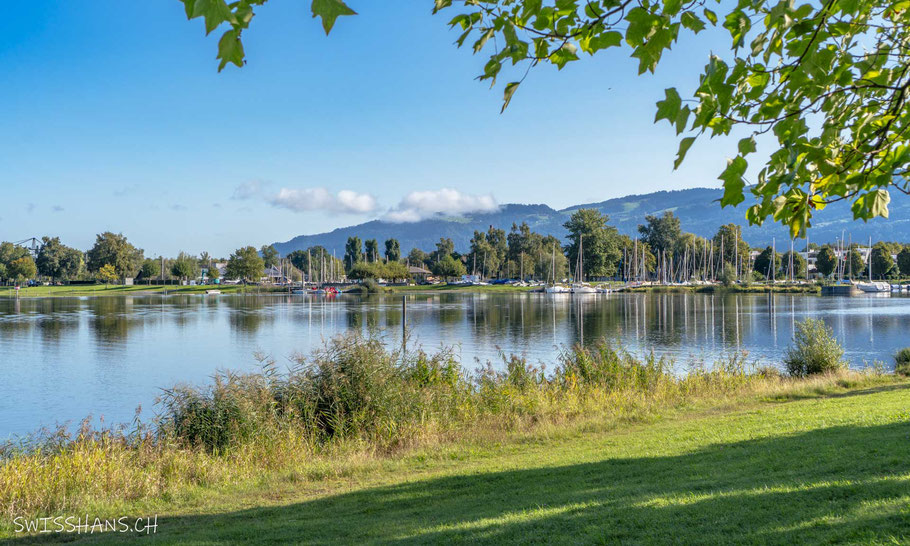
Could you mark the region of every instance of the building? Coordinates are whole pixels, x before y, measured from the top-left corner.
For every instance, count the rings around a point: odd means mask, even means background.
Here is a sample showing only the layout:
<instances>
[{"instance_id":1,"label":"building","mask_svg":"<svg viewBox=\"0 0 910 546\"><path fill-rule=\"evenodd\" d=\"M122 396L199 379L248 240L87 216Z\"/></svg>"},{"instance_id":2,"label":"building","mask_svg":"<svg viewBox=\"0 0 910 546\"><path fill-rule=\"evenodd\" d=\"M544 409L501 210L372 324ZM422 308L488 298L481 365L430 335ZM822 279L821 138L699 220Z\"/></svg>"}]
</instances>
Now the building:
<instances>
[{"instance_id":1,"label":"building","mask_svg":"<svg viewBox=\"0 0 910 546\"><path fill-rule=\"evenodd\" d=\"M410 266L408 268L408 272L414 280L419 282L423 281L427 281L432 274L430 271L420 267Z\"/></svg>"}]
</instances>

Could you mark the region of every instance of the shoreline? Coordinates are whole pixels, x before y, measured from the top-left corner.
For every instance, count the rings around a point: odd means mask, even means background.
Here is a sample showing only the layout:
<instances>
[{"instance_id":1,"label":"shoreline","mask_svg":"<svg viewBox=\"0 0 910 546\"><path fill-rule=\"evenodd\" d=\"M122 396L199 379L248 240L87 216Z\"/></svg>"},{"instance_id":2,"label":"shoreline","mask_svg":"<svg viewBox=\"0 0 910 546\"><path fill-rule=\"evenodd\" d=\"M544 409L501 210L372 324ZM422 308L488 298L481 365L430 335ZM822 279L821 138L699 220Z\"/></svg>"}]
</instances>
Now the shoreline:
<instances>
[{"instance_id":1,"label":"shoreline","mask_svg":"<svg viewBox=\"0 0 910 546\"><path fill-rule=\"evenodd\" d=\"M58 286L44 286L23 288L17 296L11 287L0 288L0 299L12 300L25 299L29 300L63 298L140 296L205 295L208 290L219 290L221 295L289 295L286 287L271 287L234 285L170 286L147 286L141 285L119 286L88 285L84 287ZM747 294L793 294L820 295L821 285L773 285L753 284L748 286L695 285L691 286L667 285L639 286L617 290L613 293L686 293ZM540 287L534 286L527 287L508 285L465 286L453 285L410 285L406 286L384 286L377 292L367 294L342 292L338 295L409 294L468 293L539 293Z\"/></svg>"}]
</instances>

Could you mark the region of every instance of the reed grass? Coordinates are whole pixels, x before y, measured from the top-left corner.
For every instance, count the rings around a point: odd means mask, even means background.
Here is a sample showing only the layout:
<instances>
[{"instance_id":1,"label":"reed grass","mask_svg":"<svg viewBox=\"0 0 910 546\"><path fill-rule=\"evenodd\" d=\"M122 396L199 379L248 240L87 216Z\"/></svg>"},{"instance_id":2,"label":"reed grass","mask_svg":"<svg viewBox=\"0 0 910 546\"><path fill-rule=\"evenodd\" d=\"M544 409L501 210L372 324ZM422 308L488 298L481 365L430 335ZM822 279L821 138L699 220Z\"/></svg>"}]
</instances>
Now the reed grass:
<instances>
[{"instance_id":1,"label":"reed grass","mask_svg":"<svg viewBox=\"0 0 910 546\"><path fill-rule=\"evenodd\" d=\"M503 355L503 367L486 366L473 373L467 373L449 348L435 352L391 350L377 337L350 334L334 338L311 355L297 358L290 369L282 372L272 359L262 358L259 373L219 372L207 387L181 385L165 391L159 403L160 415L153 423L118 429L93 430L86 425L72 433L62 430L0 449L0 521L20 516L47 516L152 499L165 499L194 488L255 481L272 472L312 479L344 474L357 466L415 448L455 442L497 442L548 427L552 429L589 423L605 424L654 419L671 411L755 400L774 400L818 395L840 389L891 381L881 373L840 370L801 379L784 377L772 370L750 367L745 355L734 355L711 366L699 366L682 376L673 373L671 362L651 355L641 359L606 342L564 350L550 374L515 355Z\"/></svg>"}]
</instances>

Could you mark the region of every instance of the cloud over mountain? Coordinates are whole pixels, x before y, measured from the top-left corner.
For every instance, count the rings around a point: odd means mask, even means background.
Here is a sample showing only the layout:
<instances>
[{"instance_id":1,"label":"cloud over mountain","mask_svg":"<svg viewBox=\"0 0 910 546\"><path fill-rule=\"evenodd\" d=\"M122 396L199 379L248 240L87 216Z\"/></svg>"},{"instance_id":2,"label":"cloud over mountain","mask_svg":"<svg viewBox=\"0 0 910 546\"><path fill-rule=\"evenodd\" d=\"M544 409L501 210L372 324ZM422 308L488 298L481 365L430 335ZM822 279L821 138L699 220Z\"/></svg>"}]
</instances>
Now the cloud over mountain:
<instances>
[{"instance_id":1,"label":"cloud over mountain","mask_svg":"<svg viewBox=\"0 0 910 546\"><path fill-rule=\"evenodd\" d=\"M481 212L492 212L498 210L499 206L492 194L482 195L474 195L466 194L450 188L444 188L439 190L421 191L415 191L406 195L397 206L388 211L382 220L397 223L416 222L437 216L455 216L463 214Z\"/></svg>"}]
</instances>

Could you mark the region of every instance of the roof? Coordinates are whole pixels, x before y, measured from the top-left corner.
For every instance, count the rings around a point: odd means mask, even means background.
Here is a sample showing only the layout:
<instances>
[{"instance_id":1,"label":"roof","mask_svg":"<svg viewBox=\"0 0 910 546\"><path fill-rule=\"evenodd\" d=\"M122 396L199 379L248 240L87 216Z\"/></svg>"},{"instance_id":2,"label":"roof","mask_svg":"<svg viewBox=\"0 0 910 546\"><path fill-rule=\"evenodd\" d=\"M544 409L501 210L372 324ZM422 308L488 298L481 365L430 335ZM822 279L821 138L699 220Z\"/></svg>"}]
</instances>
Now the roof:
<instances>
[{"instance_id":1,"label":"roof","mask_svg":"<svg viewBox=\"0 0 910 546\"><path fill-rule=\"evenodd\" d=\"M408 269L409 274L428 275L432 273L430 271L420 267L413 266L409 266Z\"/></svg>"}]
</instances>

